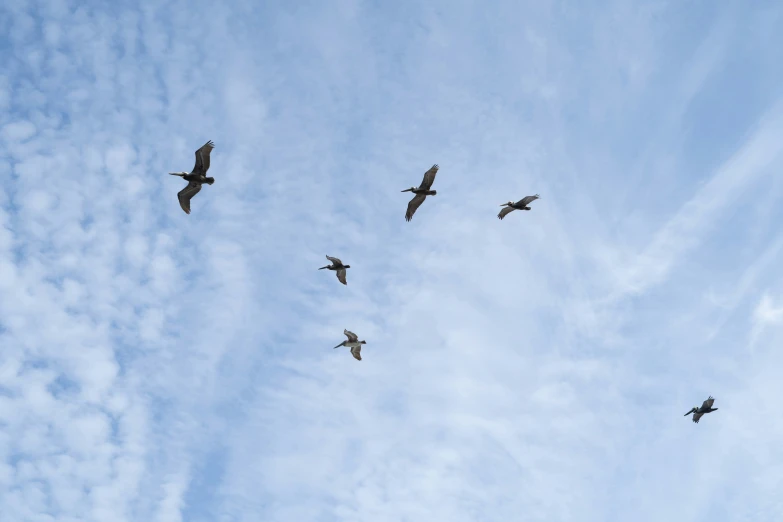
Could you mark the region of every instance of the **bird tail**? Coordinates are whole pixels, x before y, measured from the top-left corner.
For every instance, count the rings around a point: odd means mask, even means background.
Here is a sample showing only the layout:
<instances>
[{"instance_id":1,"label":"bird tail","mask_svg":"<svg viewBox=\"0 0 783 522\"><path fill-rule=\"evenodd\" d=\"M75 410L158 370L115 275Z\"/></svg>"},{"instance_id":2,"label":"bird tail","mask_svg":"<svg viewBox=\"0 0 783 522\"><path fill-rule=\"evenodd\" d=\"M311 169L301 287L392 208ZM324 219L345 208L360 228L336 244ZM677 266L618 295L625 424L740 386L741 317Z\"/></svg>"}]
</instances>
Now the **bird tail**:
<instances>
[{"instance_id":1,"label":"bird tail","mask_svg":"<svg viewBox=\"0 0 783 522\"><path fill-rule=\"evenodd\" d=\"M436 190L432 190L430 195L435 196L433 195L437 195L437 191Z\"/></svg>"},{"instance_id":2,"label":"bird tail","mask_svg":"<svg viewBox=\"0 0 783 522\"><path fill-rule=\"evenodd\" d=\"M214 182L215 181L213 177L206 177L205 180L209 185L212 185Z\"/></svg>"}]
</instances>

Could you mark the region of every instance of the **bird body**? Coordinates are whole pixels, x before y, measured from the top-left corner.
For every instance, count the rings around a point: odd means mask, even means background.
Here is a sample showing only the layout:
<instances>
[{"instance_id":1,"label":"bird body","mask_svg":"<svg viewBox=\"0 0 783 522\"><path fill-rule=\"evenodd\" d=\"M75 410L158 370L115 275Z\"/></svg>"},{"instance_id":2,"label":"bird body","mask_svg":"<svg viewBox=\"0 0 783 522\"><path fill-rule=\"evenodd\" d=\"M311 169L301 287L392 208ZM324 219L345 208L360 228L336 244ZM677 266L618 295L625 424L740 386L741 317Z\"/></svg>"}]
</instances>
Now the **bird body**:
<instances>
[{"instance_id":1,"label":"bird body","mask_svg":"<svg viewBox=\"0 0 783 522\"><path fill-rule=\"evenodd\" d=\"M436 196L438 191L430 189L433 183L439 167L436 163L425 173L422 182L419 187L412 187L400 192L411 192L415 195L408 205L405 217L406 221L411 221L414 214L419 207L425 200L427 196Z\"/></svg>"},{"instance_id":2,"label":"bird body","mask_svg":"<svg viewBox=\"0 0 783 522\"><path fill-rule=\"evenodd\" d=\"M692 419L694 423L698 423L701 417L705 414L718 410L718 408L712 408L715 399L710 395L707 400L704 401L701 407L697 407L695 406L687 413L684 416L690 415L692 413L694 414Z\"/></svg>"},{"instance_id":3,"label":"bird body","mask_svg":"<svg viewBox=\"0 0 783 522\"><path fill-rule=\"evenodd\" d=\"M344 265L339 258L331 257L327 255L326 258L333 264L319 268L319 270L324 269L328 269L336 272L336 275L338 279L342 284L347 285L346 274L346 269L350 268L350 265Z\"/></svg>"},{"instance_id":4,"label":"bird body","mask_svg":"<svg viewBox=\"0 0 783 522\"><path fill-rule=\"evenodd\" d=\"M506 207L498 214L498 218L502 220L506 215L515 210L524 210L528 211L532 209L528 205L537 199L541 197L537 194L532 196L528 196L520 200L515 203L510 201L506 203L499 206Z\"/></svg>"},{"instance_id":5,"label":"bird body","mask_svg":"<svg viewBox=\"0 0 783 522\"><path fill-rule=\"evenodd\" d=\"M361 345L366 344L366 341L362 340L358 340L358 336L356 334L345 329L344 333L348 339L334 347L334 349L345 346L350 348L351 353L355 359L361 361Z\"/></svg>"},{"instance_id":6,"label":"bird body","mask_svg":"<svg viewBox=\"0 0 783 522\"><path fill-rule=\"evenodd\" d=\"M211 185L215 182L214 178L206 176L208 170L210 165L210 154L214 146L213 141L209 141L195 152L196 160L193 169L190 173L184 172L173 172L169 174L181 177L190 183L178 193L178 199L181 207L186 214L190 214L190 200L201 190L201 186L205 183Z\"/></svg>"}]
</instances>

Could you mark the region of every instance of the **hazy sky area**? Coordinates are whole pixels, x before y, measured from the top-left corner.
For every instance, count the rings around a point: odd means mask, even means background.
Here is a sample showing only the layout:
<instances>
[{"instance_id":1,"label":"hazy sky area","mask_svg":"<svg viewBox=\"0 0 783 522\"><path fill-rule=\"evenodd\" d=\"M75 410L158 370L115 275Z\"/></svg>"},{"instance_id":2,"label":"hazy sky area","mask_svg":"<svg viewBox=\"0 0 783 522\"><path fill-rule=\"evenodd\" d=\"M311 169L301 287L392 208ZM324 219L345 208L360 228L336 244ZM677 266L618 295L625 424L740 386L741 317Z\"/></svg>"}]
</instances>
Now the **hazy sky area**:
<instances>
[{"instance_id":1,"label":"hazy sky area","mask_svg":"<svg viewBox=\"0 0 783 522\"><path fill-rule=\"evenodd\" d=\"M783 3L776 1L397 0L153 1L2 0L0 11L0 522L777 522L783 520L783 85ZM167 173L193 169L195 151L209 139L215 142L209 174L217 180L193 198L191 216L176 201L186 182ZM404 218L412 187L435 162L440 166L434 190L408 224ZM531 210L496 219L501 203L540 193ZM347 287L324 269L326 253L350 264ZM367 341L359 363L340 344L346 328ZM719 409L694 424L684 413L711 395Z\"/></svg>"}]
</instances>

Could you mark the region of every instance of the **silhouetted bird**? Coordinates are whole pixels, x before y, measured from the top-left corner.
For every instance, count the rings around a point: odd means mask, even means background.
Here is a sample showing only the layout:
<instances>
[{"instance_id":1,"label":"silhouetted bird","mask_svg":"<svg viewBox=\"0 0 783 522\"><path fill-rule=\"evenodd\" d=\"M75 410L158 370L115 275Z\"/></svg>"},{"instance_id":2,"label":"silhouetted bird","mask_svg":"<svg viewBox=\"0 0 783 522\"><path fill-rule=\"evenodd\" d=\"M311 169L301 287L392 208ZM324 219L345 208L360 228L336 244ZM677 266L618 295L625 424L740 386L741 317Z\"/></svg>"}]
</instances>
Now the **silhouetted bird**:
<instances>
[{"instance_id":1,"label":"silhouetted bird","mask_svg":"<svg viewBox=\"0 0 783 522\"><path fill-rule=\"evenodd\" d=\"M350 265L343 265L342 261L338 258L327 256L325 257L333 264L319 268L319 270L324 269L328 269L334 271L336 271L336 275L338 279L342 284L347 285L346 276L346 269L350 268Z\"/></svg>"},{"instance_id":2,"label":"silhouetted bird","mask_svg":"<svg viewBox=\"0 0 783 522\"><path fill-rule=\"evenodd\" d=\"M360 361L362 360L361 355L361 345L366 344L366 340L359 341L357 336L355 333L351 332L346 329L344 332L348 339L344 341L335 347L333 348L335 349L343 346L350 347L350 351L354 358Z\"/></svg>"},{"instance_id":3,"label":"silhouetted bird","mask_svg":"<svg viewBox=\"0 0 783 522\"><path fill-rule=\"evenodd\" d=\"M506 215L515 210L524 210L528 211L532 209L528 205L537 199L541 197L537 194L532 196L528 196L520 200L515 203L511 202L506 203L500 206L506 207L498 213L498 218L502 220Z\"/></svg>"},{"instance_id":4,"label":"silhouetted bird","mask_svg":"<svg viewBox=\"0 0 783 522\"><path fill-rule=\"evenodd\" d=\"M712 408L715 399L710 395L707 400L705 400L700 408L694 407L687 413L683 416L686 416L692 413L694 414L692 419L694 423L698 423L701 417L705 414L718 410L718 408Z\"/></svg>"},{"instance_id":5,"label":"silhouetted bird","mask_svg":"<svg viewBox=\"0 0 783 522\"><path fill-rule=\"evenodd\" d=\"M409 202L405 217L406 221L410 221L418 208L423 203L427 196L433 196L437 194L437 191L430 189L433 183L439 167L436 163L425 173L421 184L417 189L415 186L400 192L413 192L416 196Z\"/></svg>"},{"instance_id":6,"label":"silhouetted bird","mask_svg":"<svg viewBox=\"0 0 783 522\"><path fill-rule=\"evenodd\" d=\"M181 172L173 172L169 174L173 175L180 176L190 183L178 193L178 199L182 209L188 214L190 214L190 201L201 189L202 184L206 183L210 185L214 184L214 178L205 176L210 166L210 154L214 146L213 141L209 141L195 152L196 159L194 168L191 173Z\"/></svg>"}]
</instances>

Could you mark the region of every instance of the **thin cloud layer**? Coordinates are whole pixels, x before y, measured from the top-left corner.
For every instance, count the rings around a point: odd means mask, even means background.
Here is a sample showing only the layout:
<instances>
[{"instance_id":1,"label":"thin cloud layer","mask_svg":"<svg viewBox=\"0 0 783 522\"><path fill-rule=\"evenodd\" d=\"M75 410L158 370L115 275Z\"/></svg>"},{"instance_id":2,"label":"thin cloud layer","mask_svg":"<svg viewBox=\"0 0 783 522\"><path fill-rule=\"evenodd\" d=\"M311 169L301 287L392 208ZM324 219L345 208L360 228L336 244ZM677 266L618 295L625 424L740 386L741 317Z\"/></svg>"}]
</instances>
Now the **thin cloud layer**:
<instances>
[{"instance_id":1,"label":"thin cloud layer","mask_svg":"<svg viewBox=\"0 0 783 522\"><path fill-rule=\"evenodd\" d=\"M781 519L782 425L774 399L780 392L783 274L780 262L783 168L779 5L700 7L661 3L638 9L616 1L596 10L577 2L399 3L392 8L347 1L326 4L149 2L90 6L67 1L9 1L0 10L5 62L0 80L0 521L382 521L417 520L720 521ZM210 173L217 181L194 197L189 217L176 202L183 181L166 173L191 169L196 148L214 140ZM434 162L440 165L433 196L405 223L407 192ZM345 349L333 350L345 327L367 340L359 363ZM533 209L497 220L500 203L539 193ZM719 410L695 426L683 413L712 394ZM351 265L347 287L322 270L326 253Z\"/></svg>"}]
</instances>

